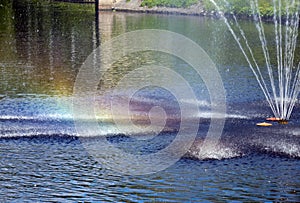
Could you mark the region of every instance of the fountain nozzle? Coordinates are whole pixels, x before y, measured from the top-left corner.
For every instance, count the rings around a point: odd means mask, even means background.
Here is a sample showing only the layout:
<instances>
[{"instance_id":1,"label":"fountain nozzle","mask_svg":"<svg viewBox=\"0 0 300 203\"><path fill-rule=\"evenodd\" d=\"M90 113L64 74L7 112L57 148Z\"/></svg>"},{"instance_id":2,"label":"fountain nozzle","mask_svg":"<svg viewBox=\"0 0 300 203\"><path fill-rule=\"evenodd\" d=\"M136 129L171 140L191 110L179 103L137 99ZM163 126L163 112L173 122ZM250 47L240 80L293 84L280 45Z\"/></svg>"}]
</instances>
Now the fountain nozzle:
<instances>
[{"instance_id":1,"label":"fountain nozzle","mask_svg":"<svg viewBox=\"0 0 300 203\"><path fill-rule=\"evenodd\" d=\"M288 120L284 119L282 119L278 120L278 123L281 124L285 125L288 124Z\"/></svg>"},{"instance_id":2,"label":"fountain nozzle","mask_svg":"<svg viewBox=\"0 0 300 203\"><path fill-rule=\"evenodd\" d=\"M280 124L284 124L284 125L288 124L288 120L280 118L275 117L271 117L266 119L267 121L278 122Z\"/></svg>"}]
</instances>

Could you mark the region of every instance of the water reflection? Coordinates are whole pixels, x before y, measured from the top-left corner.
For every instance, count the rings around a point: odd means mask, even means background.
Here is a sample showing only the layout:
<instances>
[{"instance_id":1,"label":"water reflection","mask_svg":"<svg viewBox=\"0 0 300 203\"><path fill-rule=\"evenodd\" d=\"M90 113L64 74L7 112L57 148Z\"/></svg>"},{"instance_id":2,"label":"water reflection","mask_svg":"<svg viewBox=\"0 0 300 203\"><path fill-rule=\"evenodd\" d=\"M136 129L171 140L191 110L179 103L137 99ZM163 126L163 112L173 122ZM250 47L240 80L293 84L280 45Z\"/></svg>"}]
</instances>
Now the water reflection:
<instances>
[{"instance_id":1,"label":"water reflection","mask_svg":"<svg viewBox=\"0 0 300 203\"><path fill-rule=\"evenodd\" d=\"M95 26L92 26L94 22L94 17L93 13L88 13L79 18L76 11L67 13L57 10L56 7L48 5L36 5L25 1L12 1L5 9L2 13L4 21L0 22L2 26L0 38L0 43L4 45L0 47L1 64L0 68L2 73L0 93L10 95L25 94L68 95L72 93L72 89L76 74L81 64L96 45L97 43L96 37L93 37Z\"/></svg>"},{"instance_id":2,"label":"water reflection","mask_svg":"<svg viewBox=\"0 0 300 203\"><path fill-rule=\"evenodd\" d=\"M69 6L60 6L60 4L39 4L26 1L16 0L8 3L6 7L1 7L0 34L0 65L1 79L0 94L11 96L21 94L71 95L76 74L82 63L86 58L99 44L109 40L125 32L141 29L164 29L176 32L184 35L197 42L209 55L217 65L225 80L234 81L231 85L227 83L229 91L238 92L241 85L254 94L257 94L256 83L245 85L248 79L252 80L253 76L247 68L247 64L223 22L219 20L187 16L133 14L102 12L96 17L92 5L70 6L74 4L66 4ZM124 73L123 65L133 69L145 63L153 62L160 63L162 58L152 57L148 54L126 58L119 62L110 77L105 78L109 81L119 79ZM257 55L260 55L260 45L252 35L255 29L251 29L254 25L247 21L241 23L247 35L250 43L255 44L254 49ZM162 61L168 61L169 65L178 70L184 70L187 66L167 56ZM231 79L241 73L244 76L237 79ZM188 75L193 76L189 71L181 71ZM273 44L272 36L268 35L269 41ZM264 62L263 57L258 57L260 62ZM274 26L266 26L266 30L270 29Z\"/></svg>"}]
</instances>

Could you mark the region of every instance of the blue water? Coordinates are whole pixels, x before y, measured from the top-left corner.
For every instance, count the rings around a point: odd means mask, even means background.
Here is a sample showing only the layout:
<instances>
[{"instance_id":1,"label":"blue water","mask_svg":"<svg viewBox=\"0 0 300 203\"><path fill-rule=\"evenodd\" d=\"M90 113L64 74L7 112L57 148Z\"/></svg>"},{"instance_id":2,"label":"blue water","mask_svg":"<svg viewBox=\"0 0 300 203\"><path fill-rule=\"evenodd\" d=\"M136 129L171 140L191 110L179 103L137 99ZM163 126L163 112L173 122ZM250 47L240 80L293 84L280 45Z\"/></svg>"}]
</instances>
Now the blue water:
<instances>
[{"instance_id":1,"label":"blue water","mask_svg":"<svg viewBox=\"0 0 300 203\"><path fill-rule=\"evenodd\" d=\"M8 116L11 109L5 105L6 99L2 100L1 105L7 113L0 120L0 127L1 137L0 141L1 165L0 173L1 187L1 200L6 201L70 201L175 201L219 201L223 200L256 201L297 201L299 196L299 187L300 183L298 179L300 163L300 130L298 120L292 120L288 126L275 125L271 128L258 128L254 124L262 120L260 116L248 118L240 118L235 113L236 117L227 118L223 134L218 148L201 153L195 148L207 131L209 123L205 117L202 121L199 130L197 139L190 151L175 164L163 171L150 175L135 176L122 174L105 168L84 149L89 142L85 140L84 146L81 139L77 137L72 119L62 112L58 113L54 116L48 111L54 110L53 100L40 98L22 99L14 98L7 101L13 109L24 110L28 116L21 116L16 113L14 118ZM126 152L135 153L153 153L171 143L177 132L164 132L151 141L145 143L123 134L109 134L107 139L113 144ZM100 125L108 131L112 125L104 123ZM251 103L246 106L253 105L259 108L259 104ZM42 106L47 106L46 110Z\"/></svg>"},{"instance_id":2,"label":"blue water","mask_svg":"<svg viewBox=\"0 0 300 203\"><path fill-rule=\"evenodd\" d=\"M263 121L272 114L252 74L223 24L217 20L196 17L118 13L101 13L99 17L99 28L93 12L84 12L70 6L48 5L16 1L4 8L0 7L0 156L0 202L155 202L299 202L300 196L300 104L298 100L288 125L273 123L273 127L265 128L256 127L256 123ZM104 91L114 86L114 77L118 78L132 66L151 63L156 60L166 66L171 66L191 82L191 86L197 95L198 103L188 105L199 105L200 114L196 117L200 120L198 132L194 143L185 155L178 161L166 169L153 174L136 176L121 173L107 168L105 164L94 157L87 148L103 141L103 137L115 147L131 154L149 154L154 153L168 146L176 137L180 124L176 118L180 117L180 110L175 97L167 91L157 88L144 89L136 93L131 104L131 110L138 115L146 115L153 105L159 105L165 108L169 118L165 129L152 139L142 140L137 138L148 138L149 134L143 131L123 132L118 129L111 120L106 118L111 96L111 91L103 95L97 95L95 100L98 108L98 124L101 129L98 136L86 138L78 136L73 120L86 118L77 118L73 116L72 94L75 77L82 63L93 49L101 42L124 32L144 28L159 28L178 32L193 39L207 51L216 64L222 78L226 92L227 111L224 129L218 145L201 151L199 147L205 137L209 127L211 114L209 106L209 95L201 78L197 77L182 61L161 54L157 56L146 53L140 57L134 56L120 63L120 70L113 69L109 72L113 77L103 82ZM118 92L115 102L123 102L122 92ZM149 124L149 119L143 117L134 121ZM243 27L252 23L245 20ZM183 102L189 103L188 97ZM107 154L112 156L108 150Z\"/></svg>"}]
</instances>

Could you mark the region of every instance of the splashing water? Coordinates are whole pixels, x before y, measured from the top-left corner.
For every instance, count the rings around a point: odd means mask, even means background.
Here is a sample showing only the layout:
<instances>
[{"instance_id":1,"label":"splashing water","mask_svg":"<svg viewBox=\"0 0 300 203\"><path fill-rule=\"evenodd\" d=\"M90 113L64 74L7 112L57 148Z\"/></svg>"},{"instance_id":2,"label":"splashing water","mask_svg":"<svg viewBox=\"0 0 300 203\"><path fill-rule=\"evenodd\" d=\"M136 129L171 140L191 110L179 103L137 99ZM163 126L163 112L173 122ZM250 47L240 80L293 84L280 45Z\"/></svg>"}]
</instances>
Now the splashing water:
<instances>
[{"instance_id":1,"label":"splashing water","mask_svg":"<svg viewBox=\"0 0 300 203\"><path fill-rule=\"evenodd\" d=\"M214 5L225 22L247 61L250 68L254 74L275 117L284 120L289 120L298 97L300 90L300 63L297 65L294 59L297 41L299 25L299 19L300 3L295 0L272 0L274 12L273 20L274 22L274 29L276 44L276 60L275 64L272 64L268 44L266 39L264 27L262 21L262 16L260 12L258 0L250 0L250 4L255 25L260 40L263 53L268 74L268 79L264 77L258 64L257 59L255 59L251 46L249 44L245 34L238 22L237 18L233 14L233 23L230 23L222 11L220 3L228 5L230 4L225 0L210 0ZM233 26L239 29L239 33L234 31ZM277 82L275 82L275 78L279 78ZM267 83L268 80L270 84Z\"/></svg>"}]
</instances>

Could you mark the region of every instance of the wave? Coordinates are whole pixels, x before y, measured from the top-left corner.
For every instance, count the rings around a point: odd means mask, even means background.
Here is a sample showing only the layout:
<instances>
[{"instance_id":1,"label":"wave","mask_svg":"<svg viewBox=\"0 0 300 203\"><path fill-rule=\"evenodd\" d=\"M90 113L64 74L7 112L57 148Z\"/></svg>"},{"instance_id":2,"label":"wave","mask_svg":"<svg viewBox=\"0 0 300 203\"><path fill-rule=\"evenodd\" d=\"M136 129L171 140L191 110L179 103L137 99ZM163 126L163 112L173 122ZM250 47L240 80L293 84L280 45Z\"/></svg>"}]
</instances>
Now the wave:
<instances>
[{"instance_id":1,"label":"wave","mask_svg":"<svg viewBox=\"0 0 300 203\"><path fill-rule=\"evenodd\" d=\"M235 109L231 109L225 116L226 122L222 139L218 146L201 148L201 142L197 141L185 156L194 159L204 160L209 159L226 159L238 157L253 153L263 153L288 156L286 157L300 158L300 149L299 106L296 107L292 122L286 126L280 126L276 124L270 128L259 128L254 125L266 116L260 113L261 106L256 105L251 106L244 104L239 106L235 105ZM72 99L68 97L62 98L47 97L40 98L5 98L0 101L0 138L23 137L52 136L60 136L58 137L71 136L78 137L75 127L72 111ZM95 133L95 136L113 136L117 135L140 136L147 136L154 133L146 128L125 128L119 129L114 125L113 121L107 120L100 115L96 118L100 126L101 131ZM213 113L208 110L200 110L200 114L195 116L191 113L191 118L202 119L200 118L208 119L214 117L220 117L224 116L217 113ZM166 127L162 132L163 133L174 136L178 130L180 119L175 118L173 123ZM208 129L210 122L201 122L201 128L197 134L202 134L202 128ZM208 106L207 101L197 101L196 105ZM154 100L146 100L142 102L154 104ZM251 110L251 113L245 112L245 105ZM87 122L92 118L75 118L78 119L83 119ZM144 109L139 113L145 113ZM148 119L146 116L141 119ZM187 103L192 101L186 100Z\"/></svg>"},{"instance_id":2,"label":"wave","mask_svg":"<svg viewBox=\"0 0 300 203\"><path fill-rule=\"evenodd\" d=\"M300 145L298 144L292 143L288 143L282 142L284 143L278 142L280 143L276 142L278 143L268 143L263 146L265 151L270 153L279 154L287 155L291 157L300 158Z\"/></svg>"},{"instance_id":3,"label":"wave","mask_svg":"<svg viewBox=\"0 0 300 203\"><path fill-rule=\"evenodd\" d=\"M226 118L243 119L250 119L251 117L243 115L235 114L229 114L231 113L227 114L228 113L224 114L224 115L217 112L201 112L196 116L194 117L205 118Z\"/></svg>"},{"instance_id":4,"label":"wave","mask_svg":"<svg viewBox=\"0 0 300 203\"><path fill-rule=\"evenodd\" d=\"M218 144L215 146L203 146L203 142L204 138L197 138L193 145L189 151L186 155L186 157L193 159L201 160L214 159L216 160L227 159L242 157L254 154L259 154L277 156L282 156L290 158L300 159L300 138L299 134L300 130L299 127L291 126L287 127L278 125L273 128L260 128L253 125L246 125L247 121L243 121L245 122L240 122L236 128L225 129ZM231 125L232 123L228 124Z\"/></svg>"},{"instance_id":5,"label":"wave","mask_svg":"<svg viewBox=\"0 0 300 203\"><path fill-rule=\"evenodd\" d=\"M300 128L292 130L291 129L291 134L295 135L296 136L300 136Z\"/></svg>"},{"instance_id":6,"label":"wave","mask_svg":"<svg viewBox=\"0 0 300 203\"><path fill-rule=\"evenodd\" d=\"M229 159L247 156L253 154L264 154L278 156L282 156L290 158L300 158L300 148L299 144L293 143L276 143L274 144L267 144L253 147L252 145L246 147L244 146L229 147L222 144L218 144L217 146L211 147L206 147L202 148L199 146L193 147L189 150L185 156L187 158L201 160L216 160Z\"/></svg>"},{"instance_id":7,"label":"wave","mask_svg":"<svg viewBox=\"0 0 300 203\"><path fill-rule=\"evenodd\" d=\"M194 105L196 105L200 107L205 107L209 108L211 105L209 101L205 100L199 100L185 99L180 100L184 103Z\"/></svg>"},{"instance_id":8,"label":"wave","mask_svg":"<svg viewBox=\"0 0 300 203\"><path fill-rule=\"evenodd\" d=\"M251 147L252 152L264 153L278 155L282 155L295 158L300 158L300 141L299 137L291 136L279 136L281 137L275 136L274 138L266 136L266 137L257 138L250 141L252 142L248 143L249 147Z\"/></svg>"},{"instance_id":9,"label":"wave","mask_svg":"<svg viewBox=\"0 0 300 203\"><path fill-rule=\"evenodd\" d=\"M245 135L235 132L225 133L217 146L202 146L202 141L196 140L191 148L184 157L197 160L218 160L242 157L253 154L263 154L279 156L283 156L291 158L300 158L300 137L292 134L288 136L282 135L281 136L275 135L257 134L245 136ZM81 139L72 123L36 121L28 120L22 122L9 120L11 122L9 126L4 126L0 124L0 139L27 137L58 137L62 138L65 137L75 137ZM113 137L112 139L118 139L118 136L128 136L132 138L137 138L141 136L149 136L150 132L130 132L129 130L125 133L113 126L109 124L103 124L101 128L101 132L97 132L96 136ZM158 139L162 140L156 143L161 143L173 136L176 136L176 132L162 132ZM85 139L89 139L89 137L85 137Z\"/></svg>"},{"instance_id":10,"label":"wave","mask_svg":"<svg viewBox=\"0 0 300 203\"><path fill-rule=\"evenodd\" d=\"M73 116L72 115L68 115L64 114L65 115L57 114L42 114L38 115L32 116L12 115L0 115L0 120L22 120L27 121L25 120L42 121L49 121L66 120L73 120Z\"/></svg>"},{"instance_id":11,"label":"wave","mask_svg":"<svg viewBox=\"0 0 300 203\"><path fill-rule=\"evenodd\" d=\"M214 146L204 146L203 147L202 142L196 141L189 151L187 153L185 156L188 158L202 160L215 160L228 159L238 157L240 157L244 155L242 152L237 149L231 148L233 147L228 147L220 143L218 145Z\"/></svg>"}]
</instances>

